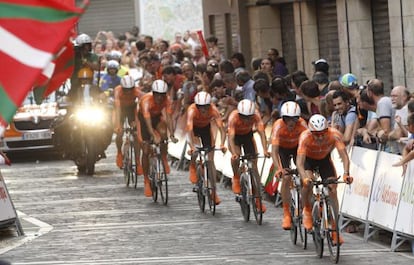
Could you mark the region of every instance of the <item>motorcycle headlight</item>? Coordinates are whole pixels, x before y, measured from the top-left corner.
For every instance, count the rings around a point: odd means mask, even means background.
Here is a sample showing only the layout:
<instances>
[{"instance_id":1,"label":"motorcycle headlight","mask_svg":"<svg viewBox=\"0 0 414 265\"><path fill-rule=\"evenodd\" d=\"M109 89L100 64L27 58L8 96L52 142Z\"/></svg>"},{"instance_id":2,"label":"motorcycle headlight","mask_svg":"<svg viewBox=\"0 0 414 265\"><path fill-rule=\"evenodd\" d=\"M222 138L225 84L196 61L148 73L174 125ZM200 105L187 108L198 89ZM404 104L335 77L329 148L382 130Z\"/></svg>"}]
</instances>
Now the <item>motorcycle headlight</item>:
<instances>
[{"instance_id":1,"label":"motorcycle headlight","mask_svg":"<svg viewBox=\"0 0 414 265\"><path fill-rule=\"evenodd\" d=\"M92 125L99 124L104 121L105 116L103 110L99 108L89 107L91 108L82 108L77 110L75 114L76 115L76 119L82 123L89 125Z\"/></svg>"}]
</instances>

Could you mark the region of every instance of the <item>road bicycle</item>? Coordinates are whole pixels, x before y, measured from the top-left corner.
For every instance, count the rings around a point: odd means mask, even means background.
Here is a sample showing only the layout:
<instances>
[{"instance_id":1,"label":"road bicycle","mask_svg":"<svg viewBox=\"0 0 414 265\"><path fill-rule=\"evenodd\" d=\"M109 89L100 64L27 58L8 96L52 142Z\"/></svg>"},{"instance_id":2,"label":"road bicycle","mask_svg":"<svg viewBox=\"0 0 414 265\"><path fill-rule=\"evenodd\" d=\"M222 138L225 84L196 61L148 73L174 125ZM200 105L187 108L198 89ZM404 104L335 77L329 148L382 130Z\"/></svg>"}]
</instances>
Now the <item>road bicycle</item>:
<instances>
[{"instance_id":1,"label":"road bicycle","mask_svg":"<svg viewBox=\"0 0 414 265\"><path fill-rule=\"evenodd\" d=\"M290 237L293 244L295 245L297 244L298 234L301 241L303 249L307 249L307 232L303 225L303 218L302 213L303 207L301 195L302 191L301 179L298 173L297 169L286 168L285 171L288 173L284 174L291 176L290 195L291 193L290 208L290 212L292 221L292 225L290 231Z\"/></svg>"},{"instance_id":2,"label":"road bicycle","mask_svg":"<svg viewBox=\"0 0 414 265\"><path fill-rule=\"evenodd\" d=\"M137 138L136 130L136 126L130 126L126 121L124 131L125 134L122 148L123 162L123 171L125 183L128 188L131 183L137 188L136 158L135 154L136 136Z\"/></svg>"},{"instance_id":3,"label":"road bicycle","mask_svg":"<svg viewBox=\"0 0 414 265\"><path fill-rule=\"evenodd\" d=\"M330 189L329 185L331 184L346 183L336 178L330 178L322 180L318 172L315 173L316 179L311 181L314 188L314 202L312 210L313 226L313 230L312 234L315 247L316 253L319 258L323 258L324 244L324 240L326 239L331 261L336 264L339 260L340 252L340 245L339 240L340 236L339 217L329 196ZM338 242L333 241L334 233L336 233L336 239Z\"/></svg>"},{"instance_id":4,"label":"road bicycle","mask_svg":"<svg viewBox=\"0 0 414 265\"><path fill-rule=\"evenodd\" d=\"M240 179L241 193L236 196L236 201L240 203L242 213L245 221L248 222L250 218L250 208L252 208L257 224L260 225L262 224L262 219L263 215L262 210L262 191L257 171L253 168L253 160L260 157L256 154L252 155L244 155L239 157L240 163L239 171Z\"/></svg>"},{"instance_id":5,"label":"road bicycle","mask_svg":"<svg viewBox=\"0 0 414 265\"><path fill-rule=\"evenodd\" d=\"M209 161L208 154L213 151L217 151L222 149L216 149L213 147L200 147L196 146L195 152L198 156L196 160L196 169L198 181L193 189L193 191L197 193L198 204L202 213L205 211L206 200L207 200L209 207L210 212L215 216L216 204L216 185L213 174L213 161Z\"/></svg>"},{"instance_id":6,"label":"road bicycle","mask_svg":"<svg viewBox=\"0 0 414 265\"><path fill-rule=\"evenodd\" d=\"M150 148L149 157L149 177L152 193L153 202L157 202L158 198L158 191L164 205L167 205L168 201L168 177L162 160L160 144L168 144L168 140L163 140L159 145L153 142L149 143Z\"/></svg>"}]
</instances>

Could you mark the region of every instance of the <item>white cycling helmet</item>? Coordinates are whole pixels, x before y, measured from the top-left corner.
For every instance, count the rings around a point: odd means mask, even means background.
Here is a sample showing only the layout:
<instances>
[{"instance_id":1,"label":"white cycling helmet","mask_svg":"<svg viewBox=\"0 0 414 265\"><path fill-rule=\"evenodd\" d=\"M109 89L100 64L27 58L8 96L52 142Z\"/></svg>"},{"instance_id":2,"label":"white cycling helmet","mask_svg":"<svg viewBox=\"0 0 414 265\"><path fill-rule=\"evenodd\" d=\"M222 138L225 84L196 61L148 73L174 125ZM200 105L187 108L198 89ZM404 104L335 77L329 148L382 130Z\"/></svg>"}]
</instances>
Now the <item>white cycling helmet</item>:
<instances>
[{"instance_id":1,"label":"white cycling helmet","mask_svg":"<svg viewBox=\"0 0 414 265\"><path fill-rule=\"evenodd\" d=\"M135 87L135 81L133 77L128 75L126 75L122 77L120 83L123 88L127 89L131 89Z\"/></svg>"},{"instance_id":2,"label":"white cycling helmet","mask_svg":"<svg viewBox=\"0 0 414 265\"><path fill-rule=\"evenodd\" d=\"M156 80L152 83L152 91L158 93L167 93L168 87L167 83L164 81L160 79Z\"/></svg>"},{"instance_id":3,"label":"white cycling helmet","mask_svg":"<svg viewBox=\"0 0 414 265\"><path fill-rule=\"evenodd\" d=\"M328 128L328 124L326 118L323 116L319 114L314 114L309 120L308 126L310 131L314 132L323 131Z\"/></svg>"},{"instance_id":4,"label":"white cycling helmet","mask_svg":"<svg viewBox=\"0 0 414 265\"><path fill-rule=\"evenodd\" d=\"M253 101L246 99L242 99L238 104L237 109L240 115L241 114L246 116L250 116L254 114L255 112L255 104Z\"/></svg>"},{"instance_id":5,"label":"white cycling helmet","mask_svg":"<svg viewBox=\"0 0 414 265\"><path fill-rule=\"evenodd\" d=\"M78 35L75 40L75 41L78 46L82 46L84 44L88 43L92 43L92 40L89 35L82 33L83 34Z\"/></svg>"},{"instance_id":6,"label":"white cycling helmet","mask_svg":"<svg viewBox=\"0 0 414 265\"><path fill-rule=\"evenodd\" d=\"M197 93L194 99L195 104L198 105L210 105L211 103L211 98L210 94L204 91L202 91Z\"/></svg>"},{"instance_id":7,"label":"white cycling helmet","mask_svg":"<svg viewBox=\"0 0 414 265\"><path fill-rule=\"evenodd\" d=\"M109 62L108 60L106 67L107 65L107 69L119 69L119 65L118 61L114 60L110 60Z\"/></svg>"},{"instance_id":8,"label":"white cycling helmet","mask_svg":"<svg viewBox=\"0 0 414 265\"><path fill-rule=\"evenodd\" d=\"M112 60L116 60L119 61L121 59L122 55L122 53L121 52L116 50L111 50L113 51L110 51L108 55L108 59Z\"/></svg>"},{"instance_id":9,"label":"white cycling helmet","mask_svg":"<svg viewBox=\"0 0 414 265\"><path fill-rule=\"evenodd\" d=\"M295 102L293 101L290 101L286 102L282 105L280 113L281 117L285 116L292 117L299 117L301 114L300 106Z\"/></svg>"}]
</instances>

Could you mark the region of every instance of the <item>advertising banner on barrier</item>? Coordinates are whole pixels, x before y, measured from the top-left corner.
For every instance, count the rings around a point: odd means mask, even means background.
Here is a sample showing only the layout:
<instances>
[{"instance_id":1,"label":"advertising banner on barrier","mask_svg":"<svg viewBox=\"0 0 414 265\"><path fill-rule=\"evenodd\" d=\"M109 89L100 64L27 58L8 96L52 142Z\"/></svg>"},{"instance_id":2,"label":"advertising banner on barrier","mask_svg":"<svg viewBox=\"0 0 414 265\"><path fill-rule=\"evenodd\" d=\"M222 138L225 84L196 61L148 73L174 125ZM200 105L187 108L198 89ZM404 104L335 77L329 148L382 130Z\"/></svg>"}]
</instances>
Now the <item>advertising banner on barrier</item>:
<instances>
[{"instance_id":1,"label":"advertising banner on barrier","mask_svg":"<svg viewBox=\"0 0 414 265\"><path fill-rule=\"evenodd\" d=\"M0 224L6 222L10 220L13 220L17 218L17 216L10 198L6 185L0 171Z\"/></svg>"},{"instance_id":2,"label":"advertising banner on barrier","mask_svg":"<svg viewBox=\"0 0 414 265\"><path fill-rule=\"evenodd\" d=\"M368 211L369 201L373 179L376 159L378 151L354 146L351 155L350 175L354 177L354 183L348 187L345 187L341 210L341 212L351 217L363 220L366 220Z\"/></svg>"},{"instance_id":3,"label":"advertising banner on barrier","mask_svg":"<svg viewBox=\"0 0 414 265\"><path fill-rule=\"evenodd\" d=\"M396 222L395 229L397 232L401 232L410 235L414 235L414 161L411 161L408 165L405 175L402 188Z\"/></svg>"},{"instance_id":4,"label":"advertising banner on barrier","mask_svg":"<svg viewBox=\"0 0 414 265\"><path fill-rule=\"evenodd\" d=\"M394 229L402 185L403 180L402 175L402 167L392 167L392 165L401 159L401 156L384 152L380 152L378 157L376 169L374 174L374 178L368 212L368 220L374 223L390 229ZM365 160L362 160L365 164Z\"/></svg>"}]
</instances>

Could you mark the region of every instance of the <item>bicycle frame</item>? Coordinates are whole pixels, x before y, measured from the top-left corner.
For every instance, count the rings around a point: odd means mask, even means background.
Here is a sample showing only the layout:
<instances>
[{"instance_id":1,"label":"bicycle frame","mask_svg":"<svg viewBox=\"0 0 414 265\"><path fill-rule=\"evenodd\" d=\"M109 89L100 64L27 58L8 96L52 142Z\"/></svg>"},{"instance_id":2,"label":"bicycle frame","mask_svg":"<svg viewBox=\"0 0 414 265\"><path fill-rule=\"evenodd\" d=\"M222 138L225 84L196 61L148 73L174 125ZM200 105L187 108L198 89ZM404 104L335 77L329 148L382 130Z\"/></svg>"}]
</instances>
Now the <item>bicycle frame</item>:
<instances>
[{"instance_id":1,"label":"bicycle frame","mask_svg":"<svg viewBox=\"0 0 414 265\"><path fill-rule=\"evenodd\" d=\"M149 153L149 175L151 186L152 192L152 196L155 203L158 198L158 190L162 200L165 206L168 202L168 178L165 171L164 165L162 165L161 148L161 143L168 143L168 140L163 140L160 144L152 143L154 142L149 143L150 152Z\"/></svg>"},{"instance_id":2,"label":"bicycle frame","mask_svg":"<svg viewBox=\"0 0 414 265\"><path fill-rule=\"evenodd\" d=\"M212 183L210 183L212 176L213 171L209 173L209 167L210 163L209 157L209 153L213 151L217 151L222 149L216 149L213 147L196 147L196 155L197 153L196 164L199 166L197 167L202 169L202 172L198 172L198 187L193 191L197 192L199 206L201 211L204 212L205 208L205 198L207 197L209 205L210 210L214 216L215 210L216 205L214 196L216 191Z\"/></svg>"}]
</instances>

